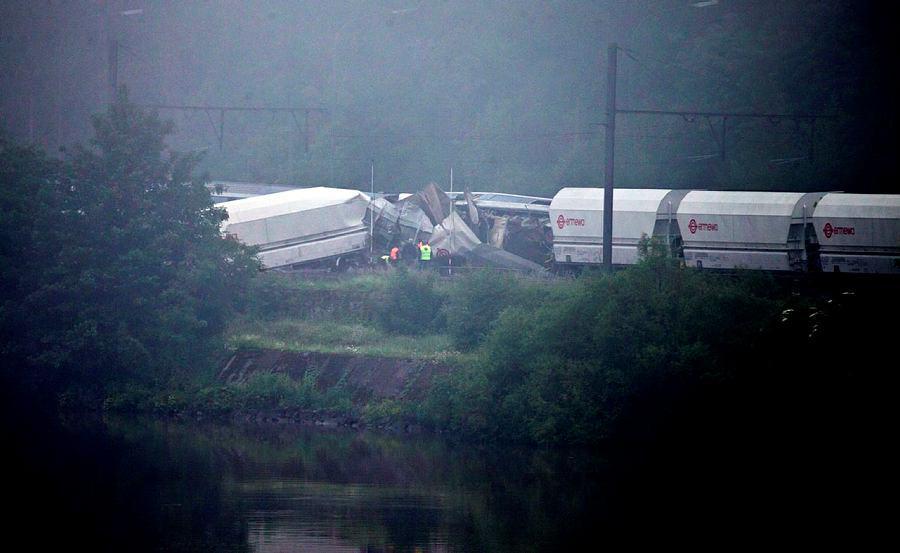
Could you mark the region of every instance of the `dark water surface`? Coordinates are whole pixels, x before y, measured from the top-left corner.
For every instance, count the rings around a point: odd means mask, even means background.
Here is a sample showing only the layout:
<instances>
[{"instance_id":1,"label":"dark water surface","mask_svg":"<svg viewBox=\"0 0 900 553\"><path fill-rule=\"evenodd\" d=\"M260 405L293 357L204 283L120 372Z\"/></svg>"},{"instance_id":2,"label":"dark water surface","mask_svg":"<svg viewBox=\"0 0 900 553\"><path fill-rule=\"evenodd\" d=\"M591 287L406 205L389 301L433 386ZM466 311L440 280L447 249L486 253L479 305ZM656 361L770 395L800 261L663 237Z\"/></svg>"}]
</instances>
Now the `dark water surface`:
<instances>
[{"instance_id":1,"label":"dark water surface","mask_svg":"<svg viewBox=\"0 0 900 553\"><path fill-rule=\"evenodd\" d=\"M765 484L773 474L759 475L759 459L738 466L711 450L700 456L684 450L685 461L680 463L677 452L654 465L608 459L593 452L453 444L437 437L384 434L268 424L253 426L84 417L80 418L19 421L7 439L13 446L5 498L13 508L8 527L27 536L28 550L207 551L535 551L592 550L586 543L608 545L615 536L674 538L679 534L698 536L737 521L754 536L778 529L805 531L794 508L808 508L808 488L792 495L793 476L775 486ZM773 465L794 469L778 459Z\"/></svg>"},{"instance_id":2,"label":"dark water surface","mask_svg":"<svg viewBox=\"0 0 900 553\"><path fill-rule=\"evenodd\" d=\"M40 523L42 530L32 534L34 545L87 545L89 549L216 551L545 551L572 544L608 516L608 463L598 455L582 452L455 445L434 437L384 434L268 424L248 426L127 419L74 418L27 437L29 445L19 451L17 500L22 524Z\"/></svg>"}]
</instances>

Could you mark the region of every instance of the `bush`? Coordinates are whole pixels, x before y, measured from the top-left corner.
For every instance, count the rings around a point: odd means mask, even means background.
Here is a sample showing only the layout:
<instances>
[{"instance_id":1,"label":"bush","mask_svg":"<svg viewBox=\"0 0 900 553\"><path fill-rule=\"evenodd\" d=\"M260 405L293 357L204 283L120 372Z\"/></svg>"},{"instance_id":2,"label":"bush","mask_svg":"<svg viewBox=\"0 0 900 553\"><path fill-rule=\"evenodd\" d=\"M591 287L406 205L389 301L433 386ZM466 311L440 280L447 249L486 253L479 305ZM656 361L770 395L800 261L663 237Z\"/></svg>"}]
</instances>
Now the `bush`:
<instances>
[{"instance_id":1,"label":"bush","mask_svg":"<svg viewBox=\"0 0 900 553\"><path fill-rule=\"evenodd\" d=\"M296 275L268 271L260 274L252 281L244 311L250 317L265 320L272 320L284 317L296 318L325 317L334 319L358 321L372 321L373 315L374 299L380 296L387 283L387 276L377 274L322 280L300 278Z\"/></svg>"},{"instance_id":2,"label":"bush","mask_svg":"<svg viewBox=\"0 0 900 553\"><path fill-rule=\"evenodd\" d=\"M464 351L472 351L478 347L489 333L503 310L512 306L525 306L529 309L537 309L544 304L556 302L567 295L570 284L489 271L479 271L454 281L444 302L443 314L447 330L453 340L454 346Z\"/></svg>"},{"instance_id":3,"label":"bush","mask_svg":"<svg viewBox=\"0 0 900 553\"><path fill-rule=\"evenodd\" d=\"M475 349L482 341L503 309L514 303L519 288L518 281L513 277L488 271L479 271L461 278L454 283L444 306L446 325L455 347L465 351Z\"/></svg>"},{"instance_id":4,"label":"bush","mask_svg":"<svg viewBox=\"0 0 900 553\"><path fill-rule=\"evenodd\" d=\"M134 385L129 385L108 394L103 403L102 407L104 411L116 413L135 413L148 411L152 402L150 391L143 387Z\"/></svg>"},{"instance_id":5,"label":"bush","mask_svg":"<svg viewBox=\"0 0 900 553\"><path fill-rule=\"evenodd\" d=\"M648 256L641 264L615 274L584 277L542 301L507 301L491 296L490 291L513 299L509 285L485 280L470 295L491 306L483 317L503 309L486 330L477 330L474 322L464 320L463 300L455 296L448 305L448 325L471 343L478 332L486 332L476 366L465 369L437 383L424 403L426 420L434 426L483 438L566 444L585 444L621 434L626 414L642 410L630 418L652 433L654 426L666 420L668 409L703 385L733 380L735 371L748 362L763 342L767 326L774 322L780 308L766 293L772 286L753 279L736 280L678 268L663 256ZM477 312L482 306L473 300L468 309Z\"/></svg>"},{"instance_id":6,"label":"bush","mask_svg":"<svg viewBox=\"0 0 900 553\"><path fill-rule=\"evenodd\" d=\"M249 377L245 383L235 386L235 402L244 409L306 408L311 408L318 405L319 394L316 388L316 374L310 370L300 381L296 381L286 374L280 373L256 373Z\"/></svg>"},{"instance_id":7,"label":"bush","mask_svg":"<svg viewBox=\"0 0 900 553\"><path fill-rule=\"evenodd\" d=\"M222 385L204 388L198 391L194 398L193 405L194 409L206 413L216 415L222 415L234 410L236 403L235 398L236 394L235 387L231 386L220 386Z\"/></svg>"},{"instance_id":8,"label":"bush","mask_svg":"<svg viewBox=\"0 0 900 553\"><path fill-rule=\"evenodd\" d=\"M392 399L385 399L380 401L367 404L363 409L361 417L366 424L376 426L385 425L393 422L399 420L404 413L404 404L398 400Z\"/></svg>"},{"instance_id":9,"label":"bush","mask_svg":"<svg viewBox=\"0 0 900 553\"><path fill-rule=\"evenodd\" d=\"M434 324L442 304L442 297L434 288L434 274L411 272L401 265L390 278L388 284L375 309L376 321L383 330L409 335L418 335L426 333L434 328Z\"/></svg>"}]
</instances>

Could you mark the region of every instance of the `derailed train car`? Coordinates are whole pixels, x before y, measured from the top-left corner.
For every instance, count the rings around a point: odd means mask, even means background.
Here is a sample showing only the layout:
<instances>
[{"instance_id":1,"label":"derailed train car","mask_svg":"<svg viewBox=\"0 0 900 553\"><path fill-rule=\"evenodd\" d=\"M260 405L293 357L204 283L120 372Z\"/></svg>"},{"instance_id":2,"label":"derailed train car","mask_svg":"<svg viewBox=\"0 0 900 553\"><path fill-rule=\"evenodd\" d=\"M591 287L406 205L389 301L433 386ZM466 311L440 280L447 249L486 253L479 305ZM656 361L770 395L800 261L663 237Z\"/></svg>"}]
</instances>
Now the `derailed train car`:
<instances>
[{"instance_id":1,"label":"derailed train car","mask_svg":"<svg viewBox=\"0 0 900 553\"><path fill-rule=\"evenodd\" d=\"M368 195L354 190L320 187L315 187L267 194L215 204L228 212L228 219L222 224L222 232L239 240L245 244L259 247L258 256L264 269L328 263L333 266L362 257L367 248L369 231L364 219L370 201Z\"/></svg>"},{"instance_id":2,"label":"derailed train car","mask_svg":"<svg viewBox=\"0 0 900 553\"><path fill-rule=\"evenodd\" d=\"M639 189L617 189L614 194L613 241L613 265L628 265L638 262L637 245L642 238L648 237L667 245L669 253L691 267L715 269L745 269L785 272L834 272L900 274L900 196L829 193L738 192ZM554 197L550 207L550 222L554 237L554 261L560 266L602 264L603 227L603 190L596 188L564 188Z\"/></svg>"}]
</instances>

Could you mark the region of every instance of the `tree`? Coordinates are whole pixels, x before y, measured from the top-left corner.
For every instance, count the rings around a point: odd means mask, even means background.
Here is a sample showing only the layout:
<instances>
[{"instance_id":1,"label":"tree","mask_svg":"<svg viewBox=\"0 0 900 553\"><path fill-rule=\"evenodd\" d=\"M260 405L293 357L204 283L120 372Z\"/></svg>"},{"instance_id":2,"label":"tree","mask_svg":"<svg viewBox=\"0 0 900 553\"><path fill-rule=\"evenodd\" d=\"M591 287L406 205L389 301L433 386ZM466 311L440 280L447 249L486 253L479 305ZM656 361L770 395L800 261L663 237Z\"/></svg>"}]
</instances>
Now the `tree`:
<instances>
[{"instance_id":1,"label":"tree","mask_svg":"<svg viewBox=\"0 0 900 553\"><path fill-rule=\"evenodd\" d=\"M173 126L129 103L124 89L107 113L94 117L95 136L90 147L79 147L56 175L38 167L38 202L23 202L17 215L33 221L25 231L29 248L13 252L4 267L4 284L9 278L15 295L3 298L2 326L15 329L14 353L36 372L50 378L56 385L102 383L125 380L160 381L187 374L190 369L208 365L214 342L258 266L250 252L236 242L221 238L219 230L226 212L214 207L203 180L191 177L199 156L169 151L164 141ZM23 166L27 152L9 151Z\"/></svg>"}]
</instances>

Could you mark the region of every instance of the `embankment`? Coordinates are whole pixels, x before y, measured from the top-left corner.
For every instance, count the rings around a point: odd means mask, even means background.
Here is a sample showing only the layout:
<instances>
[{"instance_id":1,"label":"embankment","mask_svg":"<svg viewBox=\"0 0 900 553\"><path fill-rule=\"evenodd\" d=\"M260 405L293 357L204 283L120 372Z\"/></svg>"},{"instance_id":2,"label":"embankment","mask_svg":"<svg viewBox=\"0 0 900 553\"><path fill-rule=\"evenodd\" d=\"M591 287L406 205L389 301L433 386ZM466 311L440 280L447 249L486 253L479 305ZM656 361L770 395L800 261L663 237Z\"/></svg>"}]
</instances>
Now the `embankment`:
<instances>
[{"instance_id":1,"label":"embankment","mask_svg":"<svg viewBox=\"0 0 900 553\"><path fill-rule=\"evenodd\" d=\"M284 374L295 380L301 380L311 372L315 374L318 390L325 390L339 385L345 387L356 405L362 405L370 401L388 399L419 400L423 398L435 376L445 374L451 369L449 365L435 360L382 357L339 353L295 352L260 349L242 349L235 352L227 361L219 373L219 380L224 384L241 384L254 375L263 373Z\"/></svg>"}]
</instances>

